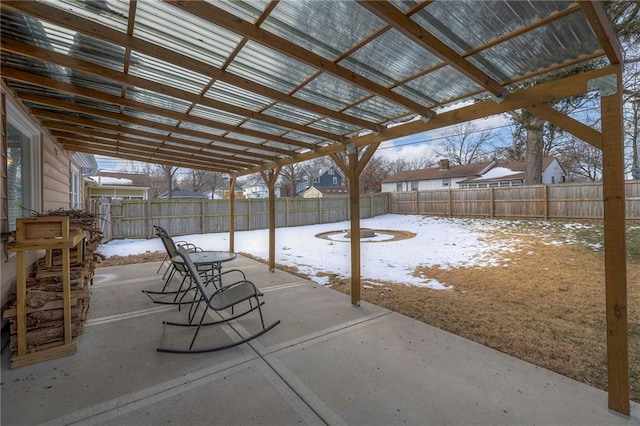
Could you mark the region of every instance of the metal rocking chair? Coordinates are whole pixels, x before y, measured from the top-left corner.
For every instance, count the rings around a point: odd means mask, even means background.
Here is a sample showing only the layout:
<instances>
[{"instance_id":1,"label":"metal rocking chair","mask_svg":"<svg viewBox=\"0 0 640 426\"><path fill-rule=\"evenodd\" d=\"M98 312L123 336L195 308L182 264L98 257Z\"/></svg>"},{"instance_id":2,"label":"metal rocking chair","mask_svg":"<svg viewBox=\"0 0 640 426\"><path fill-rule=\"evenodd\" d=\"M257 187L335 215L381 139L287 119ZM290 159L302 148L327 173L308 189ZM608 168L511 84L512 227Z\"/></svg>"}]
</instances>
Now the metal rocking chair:
<instances>
[{"instance_id":1,"label":"metal rocking chair","mask_svg":"<svg viewBox=\"0 0 640 426\"><path fill-rule=\"evenodd\" d=\"M170 260L178 255L178 247L181 247L188 252L202 251L203 250L190 243L186 243L178 246L170 236L161 228L162 231L157 234L160 237L167 252L166 256L169 260L170 264L165 274L166 279L163 287L160 291L142 290L142 292L149 296L154 303L163 304L173 304L192 303L188 301L184 303L184 295L191 289L191 285L184 286L188 276L187 271L183 263ZM177 274L181 279L178 290L168 290L169 285ZM173 300L160 297L154 297L154 296L174 295ZM208 270L200 271L206 273L211 272Z\"/></svg>"},{"instance_id":2,"label":"metal rocking chair","mask_svg":"<svg viewBox=\"0 0 640 426\"><path fill-rule=\"evenodd\" d=\"M209 293L206 285L190 258L188 251L180 247L177 254L182 257L187 271L199 294L197 302L205 302L199 322L195 323L195 311L189 313L187 322L183 323L164 321L164 326L196 327L188 349L177 349L162 347L157 348L158 352L181 353L200 353L217 351L229 348L245 343L262 335L279 324L279 320L265 327L261 306L265 303L258 298L263 295L253 283L245 279L220 287ZM256 310L259 314L262 328L256 332L237 341L202 349L193 347L199 332L203 326L220 325L241 317ZM205 322L205 317L210 310L218 314L220 319ZM238 313L234 312L237 308L244 308ZM195 305L197 311L199 304L193 303L192 310ZM211 280L217 279L214 275Z\"/></svg>"}]
</instances>

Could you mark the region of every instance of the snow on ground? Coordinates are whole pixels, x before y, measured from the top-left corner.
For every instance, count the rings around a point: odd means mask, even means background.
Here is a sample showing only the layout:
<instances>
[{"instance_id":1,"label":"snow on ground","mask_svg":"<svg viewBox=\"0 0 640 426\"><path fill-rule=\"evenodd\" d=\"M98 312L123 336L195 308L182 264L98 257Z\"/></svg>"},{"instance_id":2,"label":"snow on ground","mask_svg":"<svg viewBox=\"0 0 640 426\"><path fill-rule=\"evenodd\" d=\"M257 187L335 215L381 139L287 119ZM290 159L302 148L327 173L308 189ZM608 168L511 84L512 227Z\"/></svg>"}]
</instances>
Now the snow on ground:
<instances>
[{"instance_id":1,"label":"snow on ground","mask_svg":"<svg viewBox=\"0 0 640 426\"><path fill-rule=\"evenodd\" d=\"M437 266L444 268L503 265L508 262L508 254L520 250L518 241L495 238L488 238L496 229L515 222L441 218L407 215L386 215L360 221L362 228L415 232L416 237L404 240L367 242L366 237L361 240L361 275L363 280L381 280L440 289L449 288L430 278L414 276L414 269L419 266ZM317 225L276 229L276 262L296 268L319 284L326 284L329 278L316 275L320 272L346 277L350 275L350 244L346 238L329 240L317 238L316 234L349 228L349 221ZM158 237L148 240L140 239L114 240L100 246L98 251L106 256L138 254L150 251L165 251ZM249 231L238 231L235 235L235 251L245 252L264 259L268 259L268 229ZM187 241L207 250L228 250L228 233L177 236L173 239Z\"/></svg>"}]
</instances>

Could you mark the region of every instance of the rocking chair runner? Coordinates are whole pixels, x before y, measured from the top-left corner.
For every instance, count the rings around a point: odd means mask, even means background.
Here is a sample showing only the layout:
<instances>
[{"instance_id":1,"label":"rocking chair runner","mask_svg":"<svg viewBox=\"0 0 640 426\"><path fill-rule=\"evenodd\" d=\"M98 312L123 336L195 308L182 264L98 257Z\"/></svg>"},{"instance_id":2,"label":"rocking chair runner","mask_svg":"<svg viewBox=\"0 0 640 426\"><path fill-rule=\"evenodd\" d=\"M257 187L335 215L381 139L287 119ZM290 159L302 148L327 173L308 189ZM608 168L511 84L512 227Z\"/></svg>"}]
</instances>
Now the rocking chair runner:
<instances>
[{"instance_id":1,"label":"rocking chair runner","mask_svg":"<svg viewBox=\"0 0 640 426\"><path fill-rule=\"evenodd\" d=\"M178 247L178 255L182 257L186 269L198 292L200 297L199 301L204 302L204 307L198 324L194 323L195 313L188 315L188 322L184 323L168 322L163 322L164 326L197 327L188 349L176 349L160 347L156 350L160 352L179 353L199 353L216 351L236 346L256 338L270 330L279 324L279 320L265 327L261 306L265 303L258 300L262 294L253 283L245 279L221 287L209 294L206 286L191 259L188 252L184 248ZM259 314L262 329L237 341L203 349L192 349L201 327L206 326L224 324L256 310ZM220 319L207 322L203 321L209 310L219 313ZM234 313L236 308L240 308L242 304L250 305L239 313ZM231 308L231 317L225 311Z\"/></svg>"}]
</instances>

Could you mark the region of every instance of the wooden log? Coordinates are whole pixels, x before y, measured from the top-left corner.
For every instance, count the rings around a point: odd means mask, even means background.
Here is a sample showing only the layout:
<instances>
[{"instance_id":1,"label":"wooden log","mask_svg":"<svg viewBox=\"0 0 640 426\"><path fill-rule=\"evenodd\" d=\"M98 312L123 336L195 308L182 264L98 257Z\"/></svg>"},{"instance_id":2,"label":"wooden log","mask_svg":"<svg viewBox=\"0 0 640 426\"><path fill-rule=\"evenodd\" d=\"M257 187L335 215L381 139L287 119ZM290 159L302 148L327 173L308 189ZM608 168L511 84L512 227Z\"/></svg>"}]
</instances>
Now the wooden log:
<instances>
[{"instance_id":1,"label":"wooden log","mask_svg":"<svg viewBox=\"0 0 640 426\"><path fill-rule=\"evenodd\" d=\"M55 300L50 302L49 302L42 306L34 308L28 306L26 309L27 314L44 310L59 309L63 308L62 300ZM9 320L14 320L17 314L16 305L14 304L8 308L4 311L3 318ZM80 305L78 298L72 298L72 306ZM81 300L85 299L80 299Z\"/></svg>"},{"instance_id":2,"label":"wooden log","mask_svg":"<svg viewBox=\"0 0 640 426\"><path fill-rule=\"evenodd\" d=\"M63 296L61 292L51 292L36 290L28 290L26 297L26 306L34 308L42 307L47 303L51 301L58 300L62 300ZM89 298L90 294L90 291L86 289L82 289L78 290L72 290L71 293L72 298Z\"/></svg>"},{"instance_id":3,"label":"wooden log","mask_svg":"<svg viewBox=\"0 0 640 426\"><path fill-rule=\"evenodd\" d=\"M49 327L31 331L26 333L27 347L27 351L37 350L38 346L46 345L55 342L64 340L64 327L62 326ZM72 321L72 335L75 337L81 334L83 327L83 323L80 321ZM12 335L10 339L10 349L15 352L17 349L17 339L16 335Z\"/></svg>"},{"instance_id":4,"label":"wooden log","mask_svg":"<svg viewBox=\"0 0 640 426\"><path fill-rule=\"evenodd\" d=\"M64 318L64 311L61 307L60 309L37 311L27 315L27 332L37 329L58 326L62 326ZM71 309L72 320L76 320L84 322L86 319L86 315L82 315L82 306L76 306ZM10 333L14 334L18 331L15 322L10 325Z\"/></svg>"}]
</instances>

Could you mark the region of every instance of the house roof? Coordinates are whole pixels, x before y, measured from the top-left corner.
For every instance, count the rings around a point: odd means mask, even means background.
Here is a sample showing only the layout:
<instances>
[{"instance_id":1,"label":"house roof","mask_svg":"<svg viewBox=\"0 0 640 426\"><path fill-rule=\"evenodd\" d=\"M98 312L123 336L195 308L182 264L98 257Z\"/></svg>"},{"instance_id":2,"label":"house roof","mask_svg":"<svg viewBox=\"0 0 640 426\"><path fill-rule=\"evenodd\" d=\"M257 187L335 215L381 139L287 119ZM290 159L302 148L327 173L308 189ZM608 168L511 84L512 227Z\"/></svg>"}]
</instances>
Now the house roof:
<instances>
[{"instance_id":1,"label":"house roof","mask_svg":"<svg viewBox=\"0 0 640 426\"><path fill-rule=\"evenodd\" d=\"M98 175L92 177L98 184L105 185L130 186L143 187L149 187L149 178L146 174L138 173L117 172L103 171L101 170Z\"/></svg>"},{"instance_id":2,"label":"house roof","mask_svg":"<svg viewBox=\"0 0 640 426\"><path fill-rule=\"evenodd\" d=\"M456 178L474 176L480 176L482 172L494 165L495 161L489 161L489 162L450 166L448 169L443 169L439 167L433 168L415 170L400 172L385 179L382 183L386 183L410 181L428 180L448 178Z\"/></svg>"},{"instance_id":3,"label":"house roof","mask_svg":"<svg viewBox=\"0 0 640 426\"><path fill-rule=\"evenodd\" d=\"M319 186L313 185L306 190L308 191L312 188L314 188L325 196L334 196L349 195L349 188L345 186Z\"/></svg>"},{"instance_id":4,"label":"house roof","mask_svg":"<svg viewBox=\"0 0 640 426\"><path fill-rule=\"evenodd\" d=\"M483 117L584 92L586 81L610 73L605 66L621 64L622 54L613 28L600 2L583 1L479 2L445 1L403 2L337 1L131 2L62 0L50 2L2 0L2 79L8 88L64 149L141 161L229 173L240 176L306 160ZM599 70L584 72L576 85L566 79L528 90L523 84L538 77L556 74L603 57ZM452 112L451 105L468 105ZM530 90L543 92L532 98Z\"/></svg>"},{"instance_id":5,"label":"house roof","mask_svg":"<svg viewBox=\"0 0 640 426\"><path fill-rule=\"evenodd\" d=\"M474 178L469 178L458 182L459 184L485 182L495 182L517 180L523 180L525 177L526 166L524 161L517 161L515 162L498 162L496 165L481 176ZM542 171L544 172L556 158L548 156L543 157Z\"/></svg>"},{"instance_id":6,"label":"house roof","mask_svg":"<svg viewBox=\"0 0 640 426\"><path fill-rule=\"evenodd\" d=\"M210 198L205 194L189 190L178 188L173 188L171 195L173 199L180 198L190 199L197 198L195 199L204 198ZM168 192L165 192L157 197L161 199L168 198Z\"/></svg>"}]
</instances>

